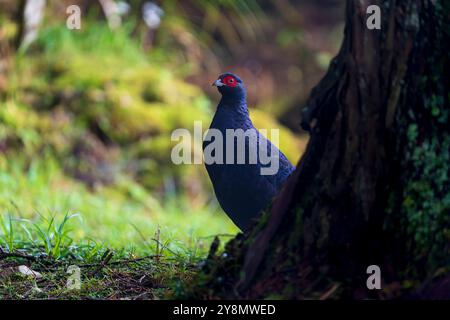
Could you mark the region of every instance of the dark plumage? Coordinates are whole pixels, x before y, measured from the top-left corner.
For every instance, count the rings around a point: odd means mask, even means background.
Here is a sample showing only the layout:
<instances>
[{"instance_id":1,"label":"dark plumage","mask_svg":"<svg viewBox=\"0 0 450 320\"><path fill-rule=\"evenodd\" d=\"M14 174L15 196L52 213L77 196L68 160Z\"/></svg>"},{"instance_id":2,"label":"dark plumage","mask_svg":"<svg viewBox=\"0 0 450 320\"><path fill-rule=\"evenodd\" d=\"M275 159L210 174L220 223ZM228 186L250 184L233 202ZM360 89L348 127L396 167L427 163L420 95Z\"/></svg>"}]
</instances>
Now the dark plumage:
<instances>
[{"instance_id":1,"label":"dark plumage","mask_svg":"<svg viewBox=\"0 0 450 320\"><path fill-rule=\"evenodd\" d=\"M211 179L216 196L222 208L237 226L242 230L246 230L250 225L253 219L261 213L270 203L274 197L280 190L284 182L294 169L283 153L274 146L275 155L279 160L279 171L273 175L261 175L261 168L270 166L262 164L259 155L256 164L249 164L249 154L258 155L257 144L249 143L249 139L245 139L246 164L236 164L236 145L234 149L234 164L225 164L225 146L227 142L226 129L253 129L259 142L265 142L269 151L272 144L255 129L249 116L246 100L246 91L242 80L237 76L231 73L226 73L221 75L215 83L222 96L209 129L218 129L222 133L224 145L224 164L206 164L206 168ZM203 151L212 141L205 139L203 146Z\"/></svg>"}]
</instances>

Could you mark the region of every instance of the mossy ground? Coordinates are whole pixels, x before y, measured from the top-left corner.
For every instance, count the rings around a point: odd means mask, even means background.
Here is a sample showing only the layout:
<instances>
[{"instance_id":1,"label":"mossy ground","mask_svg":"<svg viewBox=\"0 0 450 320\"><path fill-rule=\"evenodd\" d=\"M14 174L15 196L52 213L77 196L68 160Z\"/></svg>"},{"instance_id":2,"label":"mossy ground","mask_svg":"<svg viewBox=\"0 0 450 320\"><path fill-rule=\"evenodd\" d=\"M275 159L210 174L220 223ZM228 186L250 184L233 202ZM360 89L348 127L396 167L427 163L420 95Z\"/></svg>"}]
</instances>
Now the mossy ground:
<instances>
[{"instance_id":1,"label":"mossy ground","mask_svg":"<svg viewBox=\"0 0 450 320\"><path fill-rule=\"evenodd\" d=\"M0 260L0 299L133 299L160 299L169 298L184 282L189 281L198 268L197 264L151 256L142 258L132 258L115 259L103 265L101 258L91 263L81 263L77 260L54 261L42 258L32 262L19 258L9 258ZM68 271L69 266L80 266L80 289L68 287L71 275ZM18 271L18 267L25 264L42 276L38 278L23 274Z\"/></svg>"}]
</instances>

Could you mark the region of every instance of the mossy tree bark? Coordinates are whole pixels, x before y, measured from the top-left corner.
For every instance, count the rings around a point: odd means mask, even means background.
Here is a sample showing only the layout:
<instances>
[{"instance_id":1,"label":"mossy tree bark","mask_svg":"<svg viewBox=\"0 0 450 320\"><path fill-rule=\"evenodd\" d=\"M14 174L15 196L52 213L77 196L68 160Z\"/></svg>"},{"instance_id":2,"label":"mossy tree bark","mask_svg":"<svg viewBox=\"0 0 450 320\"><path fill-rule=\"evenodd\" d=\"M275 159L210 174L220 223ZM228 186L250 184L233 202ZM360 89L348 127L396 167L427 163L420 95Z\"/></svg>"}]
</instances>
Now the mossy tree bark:
<instances>
[{"instance_id":1,"label":"mossy tree bark","mask_svg":"<svg viewBox=\"0 0 450 320\"><path fill-rule=\"evenodd\" d=\"M259 298L276 296L286 298L369 297L395 297L420 288L425 283L433 283L448 272L450 235L449 230L450 197L449 192L450 145L449 122L449 79L446 73L450 68L447 56L449 51L448 22L449 3L443 0L365 1L349 0L347 4L345 34L341 50L331 63L327 74L313 90L303 114L302 126L310 132L310 142L294 173L270 209L248 234L238 236L226 245L225 254L218 256L211 253L196 286L189 294L199 297L234 297ZM366 289L367 267L374 264L380 266L384 291ZM366 7L376 3L381 9L381 30L368 30Z\"/></svg>"}]
</instances>

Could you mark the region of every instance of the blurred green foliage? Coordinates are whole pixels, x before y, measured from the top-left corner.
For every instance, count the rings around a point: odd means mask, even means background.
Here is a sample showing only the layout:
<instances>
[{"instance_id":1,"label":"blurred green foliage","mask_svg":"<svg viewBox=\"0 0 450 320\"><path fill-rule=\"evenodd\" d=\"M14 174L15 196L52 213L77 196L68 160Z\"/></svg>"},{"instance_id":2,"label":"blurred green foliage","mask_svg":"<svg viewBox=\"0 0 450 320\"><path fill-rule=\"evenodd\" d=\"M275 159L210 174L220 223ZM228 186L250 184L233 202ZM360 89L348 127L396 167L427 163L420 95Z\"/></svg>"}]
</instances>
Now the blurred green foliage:
<instances>
[{"instance_id":1,"label":"blurred green foliage","mask_svg":"<svg viewBox=\"0 0 450 320\"><path fill-rule=\"evenodd\" d=\"M193 129L194 121L202 121L204 129L209 126L216 102L207 97L200 87L186 80L186 69L173 67L178 52L163 51L160 47L147 53L133 35L135 25L131 22L112 32L104 22L86 21L81 31L70 31L61 22L43 26L35 43L25 50L20 50L13 56L0 108L0 212L4 217L15 216L14 224L19 224L14 239L23 244L33 239L52 252L54 245L45 244L42 230L52 219L60 220L76 211L82 219L67 222L76 225L70 233L70 243L88 239L118 248L132 247L139 252L145 251L145 243L160 228L162 237L170 242L171 250L190 250L199 243L206 250L205 242L200 238L217 233L235 233L237 230L219 208L212 193L203 165L175 166L170 159L171 149L175 143L170 140L170 133L177 128ZM304 143L265 110L251 109L252 117L257 127L269 129L280 128L280 147L294 163ZM167 22L169 30L180 25L175 15ZM27 230L25 220L37 226ZM217 7L205 4L207 10L217 11ZM225 1L224 5L239 6L236 2ZM8 240L6 227L0 237ZM170 12L170 2L164 8Z\"/></svg>"}]
</instances>

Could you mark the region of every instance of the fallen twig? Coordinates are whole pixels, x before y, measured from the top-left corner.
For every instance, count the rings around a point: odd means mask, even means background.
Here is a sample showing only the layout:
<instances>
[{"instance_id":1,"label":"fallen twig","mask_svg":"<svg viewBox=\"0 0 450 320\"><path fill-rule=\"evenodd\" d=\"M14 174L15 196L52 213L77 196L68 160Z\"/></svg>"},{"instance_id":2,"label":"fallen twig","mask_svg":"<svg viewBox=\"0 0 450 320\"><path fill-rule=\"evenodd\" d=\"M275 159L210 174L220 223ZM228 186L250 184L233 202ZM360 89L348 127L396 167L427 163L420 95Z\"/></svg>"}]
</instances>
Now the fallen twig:
<instances>
[{"instance_id":1,"label":"fallen twig","mask_svg":"<svg viewBox=\"0 0 450 320\"><path fill-rule=\"evenodd\" d=\"M215 238L216 236L219 237L236 237L236 234L214 234L216 235L212 235L201 237L198 238L201 239L206 239Z\"/></svg>"},{"instance_id":2,"label":"fallen twig","mask_svg":"<svg viewBox=\"0 0 450 320\"><path fill-rule=\"evenodd\" d=\"M115 254L108 249L107 249L103 255L100 263L98 268L94 271L93 276L94 276L104 268L112 258L113 256Z\"/></svg>"},{"instance_id":3,"label":"fallen twig","mask_svg":"<svg viewBox=\"0 0 450 320\"><path fill-rule=\"evenodd\" d=\"M37 257L30 255L29 255L15 251L13 252L5 252L1 247L0 249L0 260L7 258L13 257L16 258L21 258L33 261L37 261Z\"/></svg>"},{"instance_id":4,"label":"fallen twig","mask_svg":"<svg viewBox=\"0 0 450 320\"><path fill-rule=\"evenodd\" d=\"M108 261L108 265L126 264L131 263L137 262L148 259L152 259L157 257L157 255L150 255L145 257L130 259L126 259L109 262ZM84 264L78 265L78 267L83 268L87 268L99 266L103 265L104 266L105 265L104 262L99 262L101 263L96 263Z\"/></svg>"}]
</instances>

